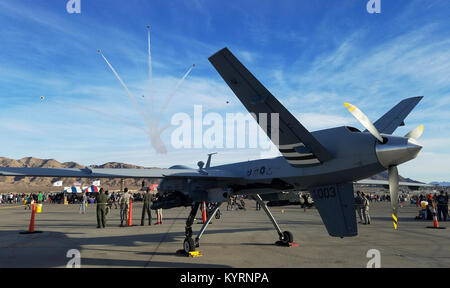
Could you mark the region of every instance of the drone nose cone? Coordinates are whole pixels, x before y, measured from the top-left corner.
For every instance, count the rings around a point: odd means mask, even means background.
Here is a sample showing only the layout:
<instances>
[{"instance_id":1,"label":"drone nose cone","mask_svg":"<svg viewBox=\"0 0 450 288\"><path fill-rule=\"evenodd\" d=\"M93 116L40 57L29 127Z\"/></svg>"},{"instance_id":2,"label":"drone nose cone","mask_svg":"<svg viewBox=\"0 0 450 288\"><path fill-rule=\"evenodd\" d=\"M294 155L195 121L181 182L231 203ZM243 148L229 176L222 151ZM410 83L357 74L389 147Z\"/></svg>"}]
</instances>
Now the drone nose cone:
<instances>
[{"instance_id":1,"label":"drone nose cone","mask_svg":"<svg viewBox=\"0 0 450 288\"><path fill-rule=\"evenodd\" d=\"M423 146L414 139L413 138L409 138L408 140L408 144L407 148L410 154L415 156L414 157L414 158L416 157L423 147Z\"/></svg>"},{"instance_id":2,"label":"drone nose cone","mask_svg":"<svg viewBox=\"0 0 450 288\"><path fill-rule=\"evenodd\" d=\"M389 137L387 142L385 144L377 143L376 148L376 154L380 163L386 168L387 168L393 165L398 165L405 162L409 161L415 158L423 147L416 140L411 138L395 137Z\"/></svg>"}]
</instances>

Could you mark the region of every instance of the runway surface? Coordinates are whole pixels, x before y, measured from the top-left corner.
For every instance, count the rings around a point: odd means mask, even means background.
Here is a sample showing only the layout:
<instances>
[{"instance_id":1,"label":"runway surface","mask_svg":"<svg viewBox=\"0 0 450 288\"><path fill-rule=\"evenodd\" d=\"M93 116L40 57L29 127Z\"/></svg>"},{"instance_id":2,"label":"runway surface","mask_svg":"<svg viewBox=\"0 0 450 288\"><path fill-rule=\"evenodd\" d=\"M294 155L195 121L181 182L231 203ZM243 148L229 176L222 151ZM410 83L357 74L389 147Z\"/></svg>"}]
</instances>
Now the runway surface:
<instances>
[{"instance_id":1,"label":"runway surface","mask_svg":"<svg viewBox=\"0 0 450 288\"><path fill-rule=\"evenodd\" d=\"M443 230L426 229L433 222L413 220L418 213L418 208L408 205L400 209L399 231L393 231L390 215L390 203L373 203L371 207L372 225L358 225L359 235L351 238L333 238L328 235L316 210L310 209L305 210L295 206L270 208L283 231L288 230L292 232L299 247L283 247L275 246L278 236L269 220L263 211L255 211L255 201L247 201L247 210L226 211L226 203L221 206L222 217L218 220L214 219L201 239L199 250L203 253L203 257L193 258L178 256L175 252L183 247L185 219L189 213L189 208L177 208L164 211L163 225L143 226L136 226L124 228L119 227L119 210L113 209L108 218L107 229L96 229L95 205L90 205L85 215L78 214L79 205L44 204L43 212L36 216L36 229L43 233L24 235L18 233L28 229L31 212L22 207L0 206L0 267L65 267L70 258L66 256L69 249L78 249L81 255L81 267L203 267L207 268L222 267L257 268L269 267L365 267L370 259L366 253L371 249L377 249L380 253L381 267L450 267L450 228ZM134 205L133 224L140 225L142 203ZM200 230L201 224L193 224L194 235ZM449 226L447 221L440 226ZM199 214L196 223L202 219Z\"/></svg>"}]
</instances>

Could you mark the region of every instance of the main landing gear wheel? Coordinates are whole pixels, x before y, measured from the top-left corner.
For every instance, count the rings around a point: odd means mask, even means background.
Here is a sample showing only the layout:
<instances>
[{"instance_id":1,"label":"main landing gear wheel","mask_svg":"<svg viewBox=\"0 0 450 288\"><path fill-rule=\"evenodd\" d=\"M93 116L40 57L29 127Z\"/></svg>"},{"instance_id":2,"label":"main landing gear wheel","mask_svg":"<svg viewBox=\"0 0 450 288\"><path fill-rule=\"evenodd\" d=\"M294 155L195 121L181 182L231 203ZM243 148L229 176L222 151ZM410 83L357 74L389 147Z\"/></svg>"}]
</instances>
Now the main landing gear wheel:
<instances>
[{"instance_id":1,"label":"main landing gear wheel","mask_svg":"<svg viewBox=\"0 0 450 288\"><path fill-rule=\"evenodd\" d=\"M193 239L191 238L186 238L184 241L183 245L184 249L184 252L188 254L190 252L195 251L195 243Z\"/></svg>"},{"instance_id":2,"label":"main landing gear wheel","mask_svg":"<svg viewBox=\"0 0 450 288\"><path fill-rule=\"evenodd\" d=\"M279 240L284 244L294 243L293 242L293 235L292 233L288 231L284 231L282 235L282 239Z\"/></svg>"}]
</instances>

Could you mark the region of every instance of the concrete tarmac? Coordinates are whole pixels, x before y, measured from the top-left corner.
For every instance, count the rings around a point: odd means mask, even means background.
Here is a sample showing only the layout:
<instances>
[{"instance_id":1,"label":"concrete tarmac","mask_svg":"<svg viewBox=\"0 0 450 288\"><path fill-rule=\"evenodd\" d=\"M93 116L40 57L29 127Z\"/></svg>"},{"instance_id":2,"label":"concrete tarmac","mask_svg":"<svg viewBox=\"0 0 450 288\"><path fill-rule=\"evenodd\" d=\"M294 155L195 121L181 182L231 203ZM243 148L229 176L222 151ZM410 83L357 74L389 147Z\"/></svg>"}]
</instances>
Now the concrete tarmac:
<instances>
[{"instance_id":1,"label":"concrete tarmac","mask_svg":"<svg viewBox=\"0 0 450 288\"><path fill-rule=\"evenodd\" d=\"M221 207L222 217L218 220L214 219L201 239L199 251L203 253L203 257L193 258L179 256L175 252L183 247L185 222L190 210L186 208L176 208L164 211L163 225L119 227L119 210L113 209L108 216L107 229L96 229L96 205L89 205L86 215L78 214L79 205L44 204L42 213L36 215L35 229L43 233L23 235L18 232L28 230L31 212L22 206L13 208L9 205L0 204L0 267L64 267L72 259L66 256L70 249L77 249L81 255L81 267L178 267L195 268L236 267L240 268L327 267L359 267L364 268L371 259L366 256L369 249L377 249L380 253L380 267L450 267L450 228L443 230L427 229L433 222L413 220L419 209L408 204L400 209L399 230L393 231L389 203L371 203L372 225L358 225L359 235L355 237L340 239L328 235L316 209L304 210L297 206L277 207L270 208L283 231L287 230L292 232L299 247L280 247L273 244L278 240L278 236L271 223L263 211L255 211L255 201L247 201L247 210L226 211L226 202ZM142 204L136 203L133 210L133 225L140 225ZM200 228L201 216L200 212L193 228L195 236ZM154 225L156 214L152 210ZM441 227L450 225L440 222Z\"/></svg>"}]
</instances>

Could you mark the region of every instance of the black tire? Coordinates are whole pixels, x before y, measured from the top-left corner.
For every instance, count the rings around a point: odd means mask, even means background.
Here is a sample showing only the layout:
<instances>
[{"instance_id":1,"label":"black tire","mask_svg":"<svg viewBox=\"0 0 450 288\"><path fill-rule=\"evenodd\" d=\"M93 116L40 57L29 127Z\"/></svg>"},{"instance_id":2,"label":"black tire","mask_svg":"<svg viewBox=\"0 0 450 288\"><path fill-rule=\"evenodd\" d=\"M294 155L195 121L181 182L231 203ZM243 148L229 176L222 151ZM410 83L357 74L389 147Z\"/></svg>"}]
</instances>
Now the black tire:
<instances>
[{"instance_id":1,"label":"black tire","mask_svg":"<svg viewBox=\"0 0 450 288\"><path fill-rule=\"evenodd\" d=\"M193 239L191 238L185 238L183 245L184 251L187 253L194 251L195 251L195 243Z\"/></svg>"},{"instance_id":2,"label":"black tire","mask_svg":"<svg viewBox=\"0 0 450 288\"><path fill-rule=\"evenodd\" d=\"M280 239L283 243L288 244L288 243L292 243L294 239L292 233L288 231L284 231L283 234L283 239Z\"/></svg>"}]
</instances>

